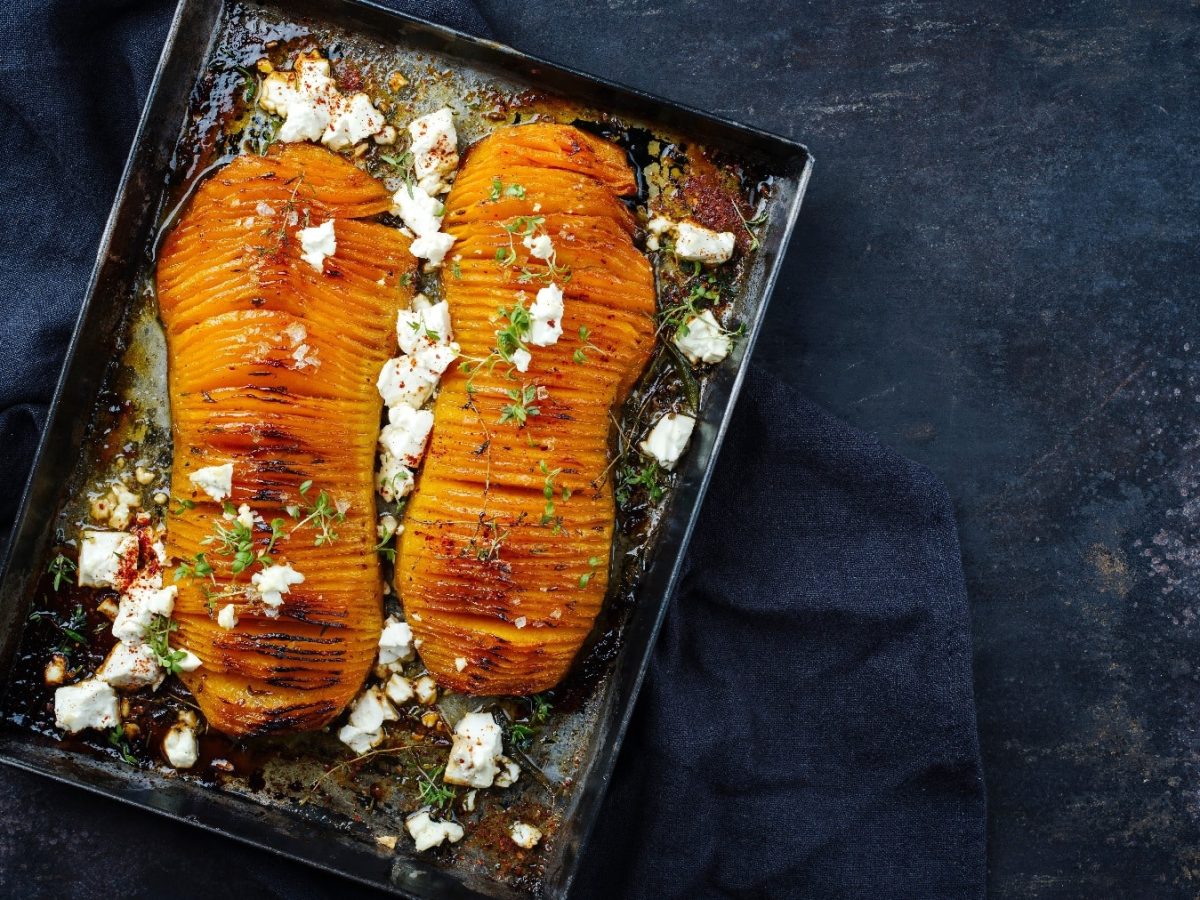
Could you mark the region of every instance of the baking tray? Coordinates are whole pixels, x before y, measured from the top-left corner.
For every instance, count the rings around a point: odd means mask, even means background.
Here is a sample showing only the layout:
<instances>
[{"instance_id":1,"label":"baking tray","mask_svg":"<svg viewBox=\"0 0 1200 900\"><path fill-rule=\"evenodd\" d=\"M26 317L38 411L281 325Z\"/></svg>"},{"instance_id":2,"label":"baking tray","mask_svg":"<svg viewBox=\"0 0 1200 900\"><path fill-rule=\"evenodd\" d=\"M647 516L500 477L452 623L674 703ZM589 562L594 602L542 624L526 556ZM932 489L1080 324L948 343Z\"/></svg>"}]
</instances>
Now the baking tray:
<instances>
[{"instance_id":1,"label":"baking tray","mask_svg":"<svg viewBox=\"0 0 1200 900\"><path fill-rule=\"evenodd\" d=\"M772 175L772 201L739 311L747 333L707 385L695 433L658 535L652 560L639 582L610 671L596 686L594 723L576 781L537 889L543 896L566 896L599 809L656 637L680 572L686 550L812 170L812 157L802 145L634 90L362 0L286 3L289 18L309 17L394 43L453 58L464 65L608 110L629 120L650 122L759 164ZM51 512L63 506L88 435L90 416L110 379L126 310L159 224L176 149L201 82L226 5L225 0L182 0L177 8L107 226L13 533L0 582L0 669L8 680L48 549L54 540ZM480 873L448 869L403 851L391 854L338 822L324 822L153 770L133 769L104 758L68 750L54 740L4 721L0 725L0 761L269 850L298 861L409 897L524 896L520 888L499 883Z\"/></svg>"}]
</instances>

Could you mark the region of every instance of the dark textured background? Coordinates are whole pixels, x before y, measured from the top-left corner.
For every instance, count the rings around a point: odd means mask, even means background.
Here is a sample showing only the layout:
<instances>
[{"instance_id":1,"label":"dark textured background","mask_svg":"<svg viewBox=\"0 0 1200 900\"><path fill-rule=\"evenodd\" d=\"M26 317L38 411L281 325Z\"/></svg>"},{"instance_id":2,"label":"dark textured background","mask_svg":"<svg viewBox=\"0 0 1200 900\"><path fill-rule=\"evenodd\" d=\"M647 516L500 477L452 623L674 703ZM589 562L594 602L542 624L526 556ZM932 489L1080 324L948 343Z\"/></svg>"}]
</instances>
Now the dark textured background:
<instances>
[{"instance_id":1,"label":"dark textured background","mask_svg":"<svg viewBox=\"0 0 1200 900\"><path fill-rule=\"evenodd\" d=\"M831 4L556 0L481 3L497 37L524 49L805 141L818 157L815 177L758 358L780 381L933 469L949 486L959 517L974 630L978 708L989 790L990 883L996 897L1195 897L1200 890L1195 647L1200 583L1200 446L1193 423L1200 408L1197 229L1200 21L1188 3L868 2L848 11ZM105 873L111 897L152 886L182 897L221 883L221 869L280 888L296 876L285 864L187 829L141 817L95 800L26 776L6 774L0 785L4 814L0 869L32 889L80 891L78 879L63 884L58 857L30 847L70 848L73 871ZM135 886L110 870L107 845L143 841L150 861ZM309 886L344 894L340 883L306 875ZM92 256L94 235L62 250Z\"/></svg>"}]
</instances>

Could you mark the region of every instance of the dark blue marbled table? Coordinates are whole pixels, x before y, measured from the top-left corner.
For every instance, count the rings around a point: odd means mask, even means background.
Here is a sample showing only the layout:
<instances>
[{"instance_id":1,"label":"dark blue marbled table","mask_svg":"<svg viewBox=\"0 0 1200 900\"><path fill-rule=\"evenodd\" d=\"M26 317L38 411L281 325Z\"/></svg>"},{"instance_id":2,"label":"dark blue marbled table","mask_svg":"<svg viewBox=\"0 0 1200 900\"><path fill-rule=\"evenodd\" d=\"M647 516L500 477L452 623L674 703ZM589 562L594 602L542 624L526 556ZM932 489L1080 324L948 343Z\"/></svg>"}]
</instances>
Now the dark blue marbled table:
<instances>
[{"instance_id":1,"label":"dark blue marbled table","mask_svg":"<svg viewBox=\"0 0 1200 900\"><path fill-rule=\"evenodd\" d=\"M554 0L482 3L498 36L518 47L805 141L818 158L815 177L758 358L778 378L940 474L957 502L974 627L979 717L990 796L990 883L996 897L1195 897L1200 891L1197 725L1200 564L1200 318L1197 314L1200 102L1200 16L1186 2L867 2L851 10L824 4ZM345 885L238 846L28 777L6 772L0 783L0 883L24 896L143 896L153 885L187 896L336 896Z\"/></svg>"}]
</instances>

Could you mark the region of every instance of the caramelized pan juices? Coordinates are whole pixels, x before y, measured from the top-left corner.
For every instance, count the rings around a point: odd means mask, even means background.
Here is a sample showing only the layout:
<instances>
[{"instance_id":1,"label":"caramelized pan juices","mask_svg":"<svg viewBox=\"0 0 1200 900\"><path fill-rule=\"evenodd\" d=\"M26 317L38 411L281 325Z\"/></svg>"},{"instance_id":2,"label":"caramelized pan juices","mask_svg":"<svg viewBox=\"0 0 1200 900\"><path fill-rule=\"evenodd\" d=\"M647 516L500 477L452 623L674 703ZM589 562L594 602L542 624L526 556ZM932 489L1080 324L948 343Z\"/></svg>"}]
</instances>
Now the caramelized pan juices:
<instances>
[{"instance_id":1,"label":"caramelized pan juices","mask_svg":"<svg viewBox=\"0 0 1200 900\"><path fill-rule=\"evenodd\" d=\"M644 574L651 568L712 383L744 354L744 301L776 200L773 173L673 132L443 53L247 2L224 5L159 206L162 212L119 326L121 338L60 510L4 697L6 719L64 748L140 772L227 793L352 836L385 860L416 860L496 895L545 894L547 873L578 849L559 842L564 819L576 809L613 671Z\"/></svg>"}]
</instances>

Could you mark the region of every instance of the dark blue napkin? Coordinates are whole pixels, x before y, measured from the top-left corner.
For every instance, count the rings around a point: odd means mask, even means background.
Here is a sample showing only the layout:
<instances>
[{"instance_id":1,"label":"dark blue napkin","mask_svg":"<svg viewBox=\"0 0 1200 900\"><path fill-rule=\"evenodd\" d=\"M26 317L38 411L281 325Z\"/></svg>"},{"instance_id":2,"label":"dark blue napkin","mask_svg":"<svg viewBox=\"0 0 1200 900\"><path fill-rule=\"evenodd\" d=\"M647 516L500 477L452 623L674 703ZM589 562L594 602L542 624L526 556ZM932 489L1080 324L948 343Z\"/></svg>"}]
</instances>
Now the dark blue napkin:
<instances>
[{"instance_id":1,"label":"dark blue napkin","mask_svg":"<svg viewBox=\"0 0 1200 900\"><path fill-rule=\"evenodd\" d=\"M801 400L755 369L751 372L689 556L689 571L665 628L577 887L579 897L671 897L956 898L982 896L984 877L984 797L976 737L966 607L955 526L945 491L931 475ZM170 4L145 0L11 0L0 8L0 132L8 140L0 180L0 293L7 343L0 366L0 543L7 533L170 15ZM50 785L15 782L0 788L0 887L7 896L140 896L171 881L176 896L334 897L342 885L253 851ZM491 32L471 4L396 1L398 6L477 33ZM58 829L29 826L52 819L91 835L92 853Z\"/></svg>"}]
</instances>

